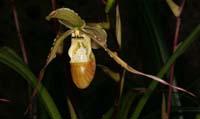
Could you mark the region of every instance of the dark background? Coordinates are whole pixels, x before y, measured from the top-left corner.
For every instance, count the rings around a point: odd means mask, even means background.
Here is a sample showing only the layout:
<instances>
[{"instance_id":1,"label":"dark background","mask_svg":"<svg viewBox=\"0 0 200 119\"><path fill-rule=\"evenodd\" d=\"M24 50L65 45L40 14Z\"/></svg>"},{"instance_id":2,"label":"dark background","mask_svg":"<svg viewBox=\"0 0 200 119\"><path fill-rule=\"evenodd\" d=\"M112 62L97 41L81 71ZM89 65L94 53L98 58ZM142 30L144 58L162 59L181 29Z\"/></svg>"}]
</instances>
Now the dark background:
<instances>
[{"instance_id":1,"label":"dark background","mask_svg":"<svg viewBox=\"0 0 200 119\"><path fill-rule=\"evenodd\" d=\"M59 58L55 59L50 65L45 76L44 83L47 82L49 89L58 105L64 117L68 118L67 106L62 106L66 103L63 96L73 94L80 112L81 118L87 119L98 118L109 109L111 105L113 105L116 94L117 86L114 81L109 78L98 66L97 69L94 81L88 89L81 91L72 86L73 92L65 89L66 83L71 81L64 80L66 75L70 75L69 71L66 67L70 68L67 63L64 65L63 61L70 61L66 53L68 49L66 49L65 54ZM40 69L43 65L45 61L53 40L56 35L54 31L54 26L52 21L46 21L45 17L52 11L51 2L50 0L16 0L16 6L21 30L26 47L29 64L30 69L37 75ZM120 56L132 66L145 72L152 74L156 74L160 68L160 67L154 59L154 49L152 49L152 42L148 40L148 35L145 26L144 19L142 15L142 3L138 0L127 0L125 1L119 1L122 24L122 31L123 41ZM12 101L8 103L4 102L0 102L0 119L22 119L28 102L28 86L24 79L8 67L0 63L0 98L5 98ZM193 84L191 91L199 95L200 61L199 53L200 49L200 43L198 38L190 47L177 61L176 73L179 78L179 85L183 87L187 87L187 84ZM9 0L0 0L0 45L10 47L21 56L18 38L14 22L11 5ZM73 9L85 20L91 22L98 22L105 21L106 16L104 12L104 5L101 0L57 0L57 8L66 7ZM172 42L175 26L175 18L166 4L164 0L153 1L153 8L157 18L164 33L166 39L168 49L171 50ZM199 22L200 16L200 2L197 0L191 0L186 2L183 12L182 19L182 23L180 37L180 41L184 40ZM120 71L120 67L101 49L94 51L97 63L105 65L116 71ZM107 31L108 35L108 47L113 50L119 50L115 39L115 9L110 10L111 29ZM145 79L146 80L137 80L129 82L135 87L143 87L148 85L149 80ZM185 101L187 106L193 106L197 103L190 102L186 97ZM131 74L127 74L127 79L138 78L138 77ZM189 116L186 115L186 119L192 119L194 113L188 113ZM66 48L70 44L66 40ZM152 103L154 103L156 97L154 97ZM152 109L151 105L146 109ZM62 61L62 57L66 57ZM159 107L160 103L156 106Z\"/></svg>"}]
</instances>

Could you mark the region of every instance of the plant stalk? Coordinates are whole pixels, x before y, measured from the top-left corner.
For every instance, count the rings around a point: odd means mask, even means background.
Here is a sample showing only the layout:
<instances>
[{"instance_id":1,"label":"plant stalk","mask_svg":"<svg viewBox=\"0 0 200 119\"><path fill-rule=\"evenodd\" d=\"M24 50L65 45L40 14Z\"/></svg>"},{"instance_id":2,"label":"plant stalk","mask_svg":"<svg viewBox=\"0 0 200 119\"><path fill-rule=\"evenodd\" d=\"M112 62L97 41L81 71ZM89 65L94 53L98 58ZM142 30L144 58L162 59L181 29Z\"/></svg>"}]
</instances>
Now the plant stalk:
<instances>
[{"instance_id":1,"label":"plant stalk","mask_svg":"<svg viewBox=\"0 0 200 119\"><path fill-rule=\"evenodd\" d=\"M23 39L22 32L21 34L20 26L18 18L17 10L16 9L16 5L14 0L10 0L12 7L14 19L15 24L17 32L19 38L20 46L23 57L24 63L27 64L28 64L28 60L25 46Z\"/></svg>"},{"instance_id":2,"label":"plant stalk","mask_svg":"<svg viewBox=\"0 0 200 119\"><path fill-rule=\"evenodd\" d=\"M59 33L58 32L58 23L57 19L54 19L54 26L55 34ZM52 8L52 10L56 10L56 0L51 0Z\"/></svg>"},{"instance_id":3,"label":"plant stalk","mask_svg":"<svg viewBox=\"0 0 200 119\"><path fill-rule=\"evenodd\" d=\"M179 37L181 22L180 16L177 16L176 19L176 28L174 37L173 46L173 51L174 53L177 47ZM172 100L172 93L173 89L170 87L169 86L168 92L168 96L167 107L167 111L168 119L170 119L171 108ZM172 86L173 85L174 77L174 71L175 63L173 63L170 68L170 75L169 79L170 77L169 82ZM180 14L181 16L182 12L185 2L185 0L183 0L183 1L180 8Z\"/></svg>"}]
</instances>

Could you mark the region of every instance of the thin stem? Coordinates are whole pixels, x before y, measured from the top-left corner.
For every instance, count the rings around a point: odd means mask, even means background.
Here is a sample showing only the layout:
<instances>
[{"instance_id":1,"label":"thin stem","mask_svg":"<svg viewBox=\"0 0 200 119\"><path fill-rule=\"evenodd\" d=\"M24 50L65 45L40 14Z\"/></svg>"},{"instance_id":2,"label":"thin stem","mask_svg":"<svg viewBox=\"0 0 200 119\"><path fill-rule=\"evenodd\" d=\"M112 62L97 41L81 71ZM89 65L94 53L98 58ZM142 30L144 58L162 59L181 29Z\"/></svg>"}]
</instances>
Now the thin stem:
<instances>
[{"instance_id":1,"label":"thin stem","mask_svg":"<svg viewBox=\"0 0 200 119\"><path fill-rule=\"evenodd\" d=\"M101 0L102 4L104 4L105 5L107 1L105 0Z\"/></svg>"},{"instance_id":2,"label":"thin stem","mask_svg":"<svg viewBox=\"0 0 200 119\"><path fill-rule=\"evenodd\" d=\"M174 40L173 45L173 53L176 49L177 45L179 36L180 26L180 18L177 18L176 24L176 28ZM168 119L171 117L169 116L171 111L172 92L173 89L170 87L169 86L168 93L168 100L167 105L168 105L167 109ZM170 77L169 82L172 86L173 83L174 77L174 66L176 65L172 64L170 68Z\"/></svg>"},{"instance_id":3,"label":"thin stem","mask_svg":"<svg viewBox=\"0 0 200 119\"><path fill-rule=\"evenodd\" d=\"M58 23L57 19L54 19L54 26L55 32L57 35L58 31ZM56 10L56 0L51 0L52 8L52 10Z\"/></svg>"},{"instance_id":4,"label":"thin stem","mask_svg":"<svg viewBox=\"0 0 200 119\"><path fill-rule=\"evenodd\" d=\"M10 0L12 7L14 19L17 32L19 39L21 51L22 52L23 58L25 64L28 64L28 60L26 51L24 43L22 34L20 28L20 26L17 13L16 9L16 5L14 0Z\"/></svg>"},{"instance_id":5,"label":"thin stem","mask_svg":"<svg viewBox=\"0 0 200 119\"><path fill-rule=\"evenodd\" d=\"M181 21L180 16L177 16L176 19L176 28L174 37L173 46L173 52L175 52L178 42L180 30ZM167 111L168 119L170 119L171 108L172 100L172 90L174 90L170 87L169 86L168 93L168 98L167 107ZM170 68L170 76L169 82L172 86L173 83L174 77L174 69L175 65L173 63ZM183 1L180 8L180 15L181 15L185 2L185 0L183 0Z\"/></svg>"},{"instance_id":6,"label":"thin stem","mask_svg":"<svg viewBox=\"0 0 200 119\"><path fill-rule=\"evenodd\" d=\"M37 97L35 97L37 92L40 85L39 85L44 75L45 69L46 68L42 68L37 79L35 88L34 88L32 93L30 97L29 103L27 107L25 112L23 113L26 115L30 112L32 112L33 108L33 106L37 105L35 104L37 103L35 98Z\"/></svg>"},{"instance_id":7,"label":"thin stem","mask_svg":"<svg viewBox=\"0 0 200 119\"><path fill-rule=\"evenodd\" d=\"M4 98L0 98L0 102L12 102L9 100Z\"/></svg>"},{"instance_id":8,"label":"thin stem","mask_svg":"<svg viewBox=\"0 0 200 119\"><path fill-rule=\"evenodd\" d=\"M122 96L124 85L124 78L126 70L124 69L123 68L123 73L121 73L120 80L118 83L117 92L120 92L118 93L117 94L115 98L115 100L114 107L112 117L113 119L117 119L120 108L119 106L122 104L120 104L121 102Z\"/></svg>"},{"instance_id":9,"label":"thin stem","mask_svg":"<svg viewBox=\"0 0 200 119\"><path fill-rule=\"evenodd\" d=\"M172 89L170 86L168 90L168 94L167 107L167 113L168 117L167 115L168 119L170 119L171 108L172 98ZM174 74L174 64L172 64L170 68L170 75L169 79L170 77L169 82L171 84L173 84Z\"/></svg>"},{"instance_id":10,"label":"thin stem","mask_svg":"<svg viewBox=\"0 0 200 119\"><path fill-rule=\"evenodd\" d=\"M19 40L21 50L24 63L27 64L28 64L28 60L25 46L22 34L20 28L20 24L18 18L18 14L17 13L15 0L10 0L10 1L12 8L14 19L15 25ZM30 103L30 111L29 109L30 113L30 117L29 118L31 119L33 117L32 113L33 115L33 111L32 107L33 103ZM30 87L29 90L31 90Z\"/></svg>"}]
</instances>

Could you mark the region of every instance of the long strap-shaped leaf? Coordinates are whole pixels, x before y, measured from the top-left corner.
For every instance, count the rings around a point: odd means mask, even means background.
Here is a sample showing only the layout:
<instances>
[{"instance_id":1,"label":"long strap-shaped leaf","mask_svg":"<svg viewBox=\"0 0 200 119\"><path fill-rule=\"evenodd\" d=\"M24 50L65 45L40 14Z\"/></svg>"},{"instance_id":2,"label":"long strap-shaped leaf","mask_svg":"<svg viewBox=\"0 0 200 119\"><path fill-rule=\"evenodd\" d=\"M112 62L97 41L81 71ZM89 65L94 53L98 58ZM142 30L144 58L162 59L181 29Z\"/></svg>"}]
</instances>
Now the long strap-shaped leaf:
<instances>
[{"instance_id":1,"label":"long strap-shaped leaf","mask_svg":"<svg viewBox=\"0 0 200 119\"><path fill-rule=\"evenodd\" d=\"M29 85L33 87L33 88L36 87L36 78L35 76L25 64L23 63L21 58L15 53L10 49L6 47L4 47L0 49L0 62L11 68L20 74L29 84ZM38 94L39 94L41 99L49 114L52 119L62 119L62 118L56 106L45 87L44 88L42 84L38 84Z\"/></svg>"},{"instance_id":2,"label":"long strap-shaped leaf","mask_svg":"<svg viewBox=\"0 0 200 119\"><path fill-rule=\"evenodd\" d=\"M172 85L158 77L152 75L146 74L135 69L130 66L124 61L114 52L107 48L106 46L99 42L98 37L93 35L91 31L90 33L86 31L83 29L84 30L80 30L84 33L88 35L98 44L103 48L104 48L104 49L110 56L112 58L120 65L125 69L130 72L134 74L140 75L146 77L150 78L151 79L155 80L165 85L167 85L171 87L181 91L189 94L193 96L195 96L194 94L180 87L179 87Z\"/></svg>"}]
</instances>

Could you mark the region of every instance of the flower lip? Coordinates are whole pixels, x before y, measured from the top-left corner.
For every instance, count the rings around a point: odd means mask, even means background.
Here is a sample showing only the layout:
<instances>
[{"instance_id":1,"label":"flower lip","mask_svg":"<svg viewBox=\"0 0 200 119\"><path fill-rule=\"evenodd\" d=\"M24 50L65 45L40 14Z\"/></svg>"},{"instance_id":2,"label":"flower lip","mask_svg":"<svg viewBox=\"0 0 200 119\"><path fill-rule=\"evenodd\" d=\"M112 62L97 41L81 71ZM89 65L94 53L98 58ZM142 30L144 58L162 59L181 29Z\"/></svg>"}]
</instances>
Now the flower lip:
<instances>
[{"instance_id":1,"label":"flower lip","mask_svg":"<svg viewBox=\"0 0 200 119\"><path fill-rule=\"evenodd\" d=\"M71 45L68 51L68 53L70 57L71 61L70 59L70 63L79 63L88 62L90 59L91 51L92 53L91 46L91 40L87 35L83 34L82 34L77 30L73 33L72 34Z\"/></svg>"}]
</instances>

